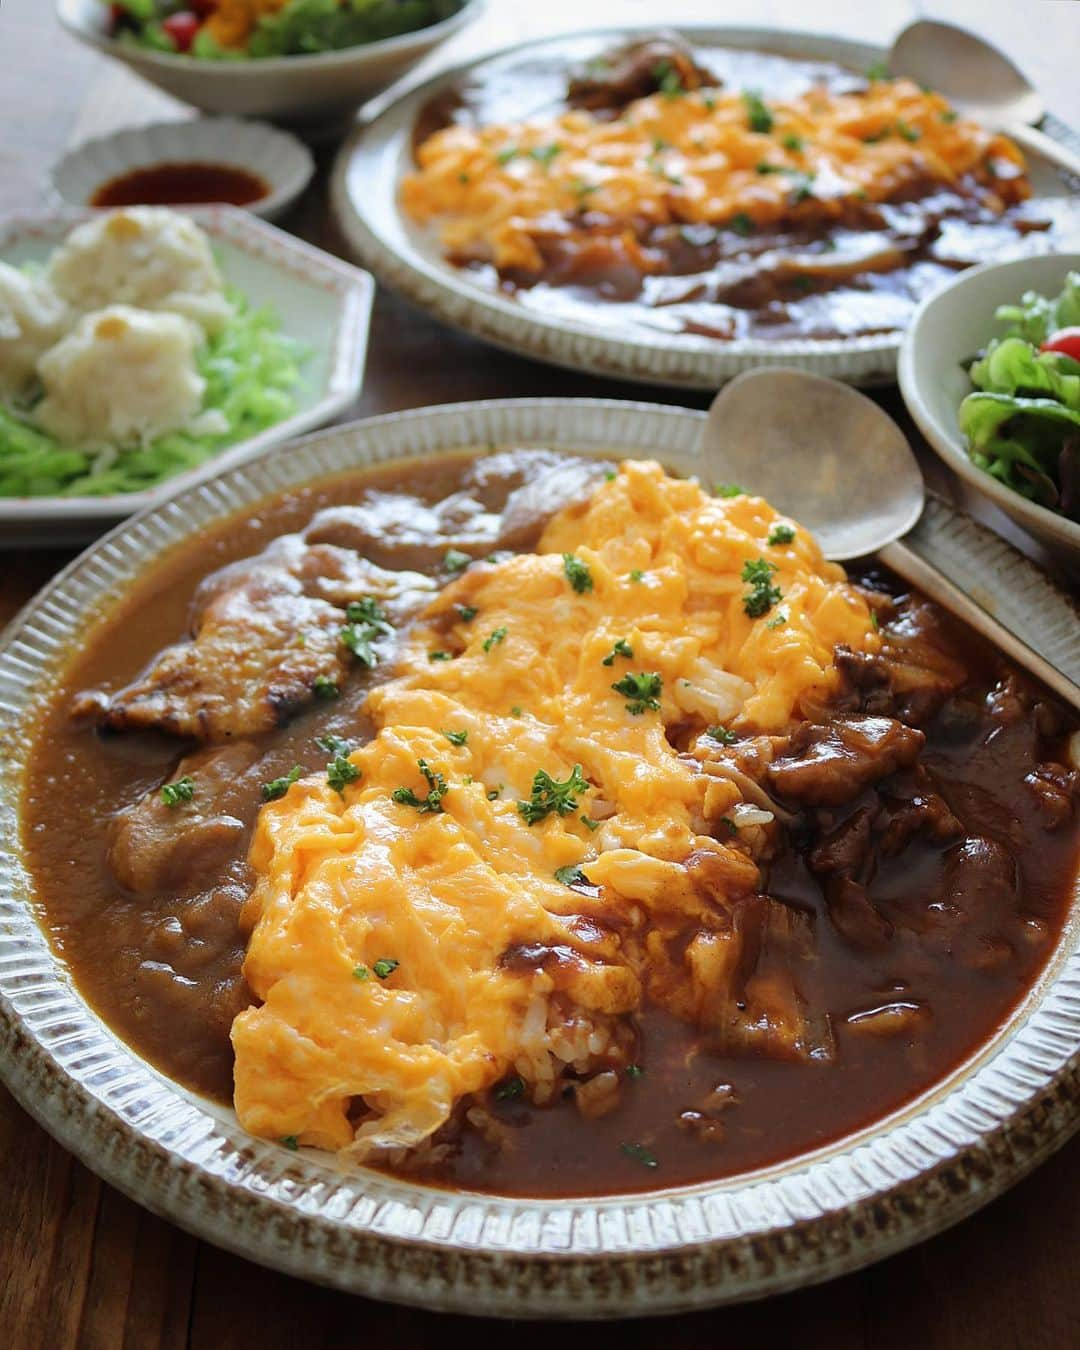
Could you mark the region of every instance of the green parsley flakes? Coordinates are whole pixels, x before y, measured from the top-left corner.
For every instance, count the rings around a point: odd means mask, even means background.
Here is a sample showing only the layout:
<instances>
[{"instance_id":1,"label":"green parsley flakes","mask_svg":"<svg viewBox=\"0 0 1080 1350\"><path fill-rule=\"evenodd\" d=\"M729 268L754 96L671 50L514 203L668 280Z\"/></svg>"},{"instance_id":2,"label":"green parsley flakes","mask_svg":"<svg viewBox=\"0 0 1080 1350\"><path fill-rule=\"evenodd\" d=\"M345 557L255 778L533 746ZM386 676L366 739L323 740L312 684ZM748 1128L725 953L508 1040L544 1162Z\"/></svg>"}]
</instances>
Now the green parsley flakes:
<instances>
[{"instance_id":1,"label":"green parsley flakes","mask_svg":"<svg viewBox=\"0 0 1080 1350\"><path fill-rule=\"evenodd\" d=\"M768 536L767 541L770 546L779 546L789 544L794 540L796 532L792 526L782 523L773 526Z\"/></svg>"},{"instance_id":2,"label":"green parsley flakes","mask_svg":"<svg viewBox=\"0 0 1080 1350\"><path fill-rule=\"evenodd\" d=\"M744 562L740 578L752 588L743 596L743 606L746 613L752 619L760 618L782 599L782 591L772 583L772 578L777 569L776 565L763 558Z\"/></svg>"},{"instance_id":3,"label":"green parsley flakes","mask_svg":"<svg viewBox=\"0 0 1080 1350\"><path fill-rule=\"evenodd\" d=\"M502 643L506 639L508 629L504 626L500 626L492 631L490 635L483 642L483 649L486 653L491 651L493 647Z\"/></svg>"},{"instance_id":4,"label":"green parsley flakes","mask_svg":"<svg viewBox=\"0 0 1080 1350\"><path fill-rule=\"evenodd\" d=\"M362 772L345 755L338 753L327 766L327 784L343 798L345 786L360 778Z\"/></svg>"},{"instance_id":5,"label":"green parsley flakes","mask_svg":"<svg viewBox=\"0 0 1080 1350\"><path fill-rule=\"evenodd\" d=\"M570 887L577 885L589 885L589 881L579 865L571 864L559 868L554 873L555 879L563 885Z\"/></svg>"},{"instance_id":6,"label":"green parsley flakes","mask_svg":"<svg viewBox=\"0 0 1080 1350\"><path fill-rule=\"evenodd\" d=\"M747 111L748 125L753 132L767 134L773 130L774 118L757 91L746 90L741 94Z\"/></svg>"},{"instance_id":7,"label":"green parsley flakes","mask_svg":"<svg viewBox=\"0 0 1080 1350\"><path fill-rule=\"evenodd\" d=\"M592 818L584 814L580 816L580 820L590 832L594 832L600 828L603 822Z\"/></svg>"},{"instance_id":8,"label":"green parsley flakes","mask_svg":"<svg viewBox=\"0 0 1080 1350\"><path fill-rule=\"evenodd\" d=\"M374 597L368 596L350 603L346 607L347 624L339 630L340 641L364 665L371 669L377 664L377 658L372 645L379 637L393 632L392 626L387 620L384 612Z\"/></svg>"},{"instance_id":9,"label":"green parsley flakes","mask_svg":"<svg viewBox=\"0 0 1080 1350\"><path fill-rule=\"evenodd\" d=\"M391 795L393 802L412 807L422 814L429 813L439 813L443 811L442 800L450 789L443 775L431 770L424 759L417 759L417 767L429 786L428 796L422 799L410 788L403 786L396 788Z\"/></svg>"},{"instance_id":10,"label":"green parsley flakes","mask_svg":"<svg viewBox=\"0 0 1080 1350\"><path fill-rule=\"evenodd\" d=\"M519 1076L515 1075L496 1085L493 1091L493 1095L496 1101L511 1101L520 1099L525 1093L525 1081Z\"/></svg>"},{"instance_id":11,"label":"green parsley flakes","mask_svg":"<svg viewBox=\"0 0 1080 1350\"><path fill-rule=\"evenodd\" d=\"M454 607L460 621L464 623L468 623L475 618L479 611L475 606L460 604Z\"/></svg>"},{"instance_id":12,"label":"green parsley flakes","mask_svg":"<svg viewBox=\"0 0 1080 1350\"><path fill-rule=\"evenodd\" d=\"M443 565L444 569L454 573L463 571L474 560L471 556L459 550L451 548L444 554Z\"/></svg>"},{"instance_id":13,"label":"green parsley flakes","mask_svg":"<svg viewBox=\"0 0 1080 1350\"><path fill-rule=\"evenodd\" d=\"M468 730L448 730L444 729L443 734L450 743L459 747L464 746L468 740Z\"/></svg>"},{"instance_id":14,"label":"green parsley flakes","mask_svg":"<svg viewBox=\"0 0 1080 1350\"><path fill-rule=\"evenodd\" d=\"M658 92L669 98L679 97L686 92L680 74L670 61L664 60L657 63L652 70L652 77L656 81Z\"/></svg>"},{"instance_id":15,"label":"green parsley flakes","mask_svg":"<svg viewBox=\"0 0 1080 1350\"><path fill-rule=\"evenodd\" d=\"M607 667L613 667L616 657L623 657L627 659L633 659L634 654L631 645L624 639L618 639L614 644L612 650L607 656L603 658L601 664Z\"/></svg>"},{"instance_id":16,"label":"green parsley flakes","mask_svg":"<svg viewBox=\"0 0 1080 1350\"><path fill-rule=\"evenodd\" d=\"M438 649L429 651L428 656L429 662L436 662L449 661L453 659L452 654L444 650Z\"/></svg>"},{"instance_id":17,"label":"green parsley flakes","mask_svg":"<svg viewBox=\"0 0 1080 1350\"><path fill-rule=\"evenodd\" d=\"M644 1166L651 1169L656 1169L659 1165L657 1158L645 1145L638 1143L624 1143L620 1144L620 1148L623 1154Z\"/></svg>"},{"instance_id":18,"label":"green parsley flakes","mask_svg":"<svg viewBox=\"0 0 1080 1350\"><path fill-rule=\"evenodd\" d=\"M528 152L530 157L544 167L549 167L552 161L561 151L562 147L557 142L544 146L536 147Z\"/></svg>"},{"instance_id":19,"label":"green parsley flakes","mask_svg":"<svg viewBox=\"0 0 1080 1350\"><path fill-rule=\"evenodd\" d=\"M529 801L517 801L517 810L527 824L532 825L544 819L551 813L564 816L577 810L579 796L587 792L589 786L583 775L581 765L576 765L565 781L555 780L545 769L538 770L534 777Z\"/></svg>"},{"instance_id":20,"label":"green parsley flakes","mask_svg":"<svg viewBox=\"0 0 1080 1350\"><path fill-rule=\"evenodd\" d=\"M314 696L318 699L326 701L337 699L340 695L340 688L335 681L324 675L317 675L314 680L312 685Z\"/></svg>"},{"instance_id":21,"label":"green parsley flakes","mask_svg":"<svg viewBox=\"0 0 1080 1350\"><path fill-rule=\"evenodd\" d=\"M804 142L802 137L792 133L788 133L782 137L781 142L784 148L794 153L802 152L804 146Z\"/></svg>"},{"instance_id":22,"label":"green parsley flakes","mask_svg":"<svg viewBox=\"0 0 1080 1350\"><path fill-rule=\"evenodd\" d=\"M189 775L185 775L176 781L163 785L160 791L160 797L165 806L173 808L181 804L192 800L196 791L194 779Z\"/></svg>"},{"instance_id":23,"label":"green parsley flakes","mask_svg":"<svg viewBox=\"0 0 1080 1350\"><path fill-rule=\"evenodd\" d=\"M593 590L594 584L588 565L571 553L562 554L564 572L573 590L580 594Z\"/></svg>"},{"instance_id":24,"label":"green parsley flakes","mask_svg":"<svg viewBox=\"0 0 1080 1350\"><path fill-rule=\"evenodd\" d=\"M711 738L722 744L731 744L736 742L738 738L736 734L727 729L722 726L716 725L707 728L707 735Z\"/></svg>"},{"instance_id":25,"label":"green parsley flakes","mask_svg":"<svg viewBox=\"0 0 1080 1350\"><path fill-rule=\"evenodd\" d=\"M754 225L751 217L746 212L739 212L732 216L728 224L730 229L742 237L749 236L754 230Z\"/></svg>"},{"instance_id":26,"label":"green parsley flakes","mask_svg":"<svg viewBox=\"0 0 1080 1350\"><path fill-rule=\"evenodd\" d=\"M647 710L656 711L660 710L659 696L662 690L662 677L654 672L631 673L627 674L611 685L612 690L623 695L629 700L626 704L627 709L633 716L641 715Z\"/></svg>"},{"instance_id":27,"label":"green parsley flakes","mask_svg":"<svg viewBox=\"0 0 1080 1350\"><path fill-rule=\"evenodd\" d=\"M297 1151L299 1148L299 1143L298 1136L294 1135L288 1135L281 1138L280 1143L285 1147L291 1151Z\"/></svg>"},{"instance_id":28,"label":"green parsley flakes","mask_svg":"<svg viewBox=\"0 0 1080 1350\"><path fill-rule=\"evenodd\" d=\"M295 765L287 775L282 776L263 784L261 788L262 797L267 802L277 800L285 796L289 788L301 777L303 770L300 765Z\"/></svg>"},{"instance_id":29,"label":"green parsley flakes","mask_svg":"<svg viewBox=\"0 0 1080 1350\"><path fill-rule=\"evenodd\" d=\"M718 483L713 485L713 495L722 498L733 498L738 496L745 495L745 489L738 485L727 483Z\"/></svg>"},{"instance_id":30,"label":"green parsley flakes","mask_svg":"<svg viewBox=\"0 0 1080 1350\"><path fill-rule=\"evenodd\" d=\"M631 1064L625 1070L626 1076L632 1079L641 1079L644 1075L644 1070L639 1064Z\"/></svg>"},{"instance_id":31,"label":"green parsley flakes","mask_svg":"<svg viewBox=\"0 0 1080 1350\"><path fill-rule=\"evenodd\" d=\"M385 980L399 967L400 963L397 959L391 958L383 958L374 962L373 967L374 974L381 980Z\"/></svg>"},{"instance_id":32,"label":"green parsley flakes","mask_svg":"<svg viewBox=\"0 0 1080 1350\"><path fill-rule=\"evenodd\" d=\"M315 743L317 747L332 756L347 755L355 748L354 743L348 740L332 734L326 734L315 737Z\"/></svg>"},{"instance_id":33,"label":"green parsley flakes","mask_svg":"<svg viewBox=\"0 0 1080 1350\"><path fill-rule=\"evenodd\" d=\"M355 967L352 972L355 979L361 982L369 981L370 973L366 965L360 964Z\"/></svg>"},{"instance_id":34,"label":"green parsley flakes","mask_svg":"<svg viewBox=\"0 0 1080 1350\"><path fill-rule=\"evenodd\" d=\"M645 574L641 569L633 569L628 575L629 580L631 583L638 584L644 580Z\"/></svg>"}]
</instances>

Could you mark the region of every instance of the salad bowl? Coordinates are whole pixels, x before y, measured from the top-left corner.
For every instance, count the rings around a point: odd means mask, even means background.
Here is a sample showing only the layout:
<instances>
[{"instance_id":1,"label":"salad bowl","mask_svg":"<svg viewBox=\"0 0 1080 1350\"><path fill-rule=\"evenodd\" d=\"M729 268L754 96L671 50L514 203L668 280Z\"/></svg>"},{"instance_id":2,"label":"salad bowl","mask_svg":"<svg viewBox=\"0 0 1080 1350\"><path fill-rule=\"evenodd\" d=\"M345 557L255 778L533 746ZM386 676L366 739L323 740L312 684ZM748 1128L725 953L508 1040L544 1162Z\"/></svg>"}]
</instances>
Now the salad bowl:
<instances>
[{"instance_id":1,"label":"salad bowl","mask_svg":"<svg viewBox=\"0 0 1080 1350\"><path fill-rule=\"evenodd\" d=\"M57 0L57 13L62 25L76 38L118 60L167 93L206 112L239 117L259 117L316 127L344 118L368 99L385 88L475 15L480 0L463 0L456 12L441 21L409 33L338 50L252 60L210 60L160 51L115 39L109 32L109 7L100 0Z\"/></svg>"},{"instance_id":2,"label":"salad bowl","mask_svg":"<svg viewBox=\"0 0 1080 1350\"><path fill-rule=\"evenodd\" d=\"M900 388L910 414L935 451L958 476L997 505L1073 571L1080 567L1080 524L1019 494L973 462L957 418L960 404L973 388L965 366L992 338L1004 336L1006 325L994 317L999 306L1017 305L1025 291L1051 297L1061 294L1067 273L1080 270L1080 252L1032 257L981 266L963 273L919 306L905 335L900 352L898 372Z\"/></svg>"}]
</instances>

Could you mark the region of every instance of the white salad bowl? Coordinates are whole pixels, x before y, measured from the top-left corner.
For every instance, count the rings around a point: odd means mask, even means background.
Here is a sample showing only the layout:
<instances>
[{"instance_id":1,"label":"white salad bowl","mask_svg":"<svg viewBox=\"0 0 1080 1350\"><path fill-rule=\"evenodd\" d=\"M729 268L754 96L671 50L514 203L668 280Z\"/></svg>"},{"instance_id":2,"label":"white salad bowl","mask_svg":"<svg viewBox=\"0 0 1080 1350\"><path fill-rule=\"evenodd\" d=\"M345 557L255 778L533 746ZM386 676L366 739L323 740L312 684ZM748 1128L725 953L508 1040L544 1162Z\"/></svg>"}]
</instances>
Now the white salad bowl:
<instances>
[{"instance_id":1,"label":"white salad bowl","mask_svg":"<svg viewBox=\"0 0 1080 1350\"><path fill-rule=\"evenodd\" d=\"M73 36L122 62L171 95L205 111L241 117L263 117L294 123L329 123L354 111L359 105L389 85L425 55L475 16L480 0L464 0L459 11L440 22L414 32L337 51L306 55L243 61L212 61L160 52L115 40L108 34L109 7L100 0L56 0L59 20Z\"/></svg>"},{"instance_id":2,"label":"white salad bowl","mask_svg":"<svg viewBox=\"0 0 1080 1350\"><path fill-rule=\"evenodd\" d=\"M301 342L308 353L295 394L296 412L280 422L145 491L99 497L0 497L0 547L48 545L86 540L127 516L160 502L180 488L197 484L228 468L251 460L273 445L331 421L355 401L362 385L374 284L370 275L253 217L250 213L227 206L192 207L189 212L208 235L226 281L239 288L255 307L268 307L278 315L283 333ZM44 262L78 224L95 214L90 210L65 208L16 214L0 222L0 259L14 265Z\"/></svg>"},{"instance_id":3,"label":"white salad bowl","mask_svg":"<svg viewBox=\"0 0 1080 1350\"><path fill-rule=\"evenodd\" d=\"M899 357L898 380L908 411L932 447L955 473L991 500L1069 566L1080 565L1080 524L1029 500L974 465L959 427L957 415L960 403L973 387L962 363L988 344L991 338L1002 335L1005 327L993 317L999 305L1019 302L1022 293L1031 290L1050 296L1061 293L1067 272L1080 269L1080 252L1028 257L967 270L919 306L904 337Z\"/></svg>"},{"instance_id":4,"label":"white salad bowl","mask_svg":"<svg viewBox=\"0 0 1080 1350\"><path fill-rule=\"evenodd\" d=\"M298 198L310 181L316 167L311 153L295 136L264 123L227 118L207 118L145 125L86 141L64 155L50 170L49 181L55 196L70 206L84 207L90 205L95 194L108 183L135 170L180 164L210 164L246 170L261 179L270 191L244 209L267 219L278 219Z\"/></svg>"}]
</instances>

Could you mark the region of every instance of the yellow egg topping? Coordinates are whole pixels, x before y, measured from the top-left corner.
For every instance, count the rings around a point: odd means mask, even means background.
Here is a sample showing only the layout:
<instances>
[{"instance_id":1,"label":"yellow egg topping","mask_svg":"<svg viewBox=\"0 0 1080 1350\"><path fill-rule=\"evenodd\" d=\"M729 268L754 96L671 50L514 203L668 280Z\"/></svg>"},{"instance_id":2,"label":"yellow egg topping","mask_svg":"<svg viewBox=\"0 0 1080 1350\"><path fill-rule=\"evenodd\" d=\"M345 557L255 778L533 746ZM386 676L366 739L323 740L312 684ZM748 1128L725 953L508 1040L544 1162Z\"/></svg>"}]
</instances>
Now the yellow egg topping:
<instances>
[{"instance_id":1,"label":"yellow egg topping","mask_svg":"<svg viewBox=\"0 0 1080 1350\"><path fill-rule=\"evenodd\" d=\"M471 566L433 602L410 633L394 678L369 694L366 707L378 734L348 757L353 781L309 776L262 810L250 857L257 881L247 910L252 929L244 973L259 1000L234 1022L236 1108L247 1130L361 1156L422 1144L449 1119L457 1103L516 1072L539 1102L561 1065L625 1059L628 1018L647 999L705 1025L723 1010L735 942L732 905L760 887L751 832L740 828L738 783L702 771L718 728L783 733L806 701L827 699L837 682L834 648L875 651L879 642L866 602L803 530L754 496L713 497L651 463L627 462L584 503L560 512L546 527L537 552ZM801 1033L770 1020L770 992L762 986L757 1021L778 1044Z\"/></svg>"}]
</instances>

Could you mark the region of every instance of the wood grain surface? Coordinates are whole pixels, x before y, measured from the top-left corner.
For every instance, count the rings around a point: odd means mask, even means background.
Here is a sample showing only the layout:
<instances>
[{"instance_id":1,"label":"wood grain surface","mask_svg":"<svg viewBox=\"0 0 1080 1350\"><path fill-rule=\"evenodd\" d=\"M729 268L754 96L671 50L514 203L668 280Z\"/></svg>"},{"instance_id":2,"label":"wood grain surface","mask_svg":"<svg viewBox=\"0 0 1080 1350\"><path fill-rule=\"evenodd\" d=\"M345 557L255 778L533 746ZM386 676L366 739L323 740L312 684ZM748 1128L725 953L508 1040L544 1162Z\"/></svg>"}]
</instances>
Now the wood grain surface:
<instances>
[{"instance_id":1,"label":"wood grain surface","mask_svg":"<svg viewBox=\"0 0 1080 1350\"><path fill-rule=\"evenodd\" d=\"M829 1346L832 1350L1064 1350L1080 1343L1080 1141L1074 1141L1032 1177L955 1230L847 1279L766 1302L705 1314L596 1327L494 1324L422 1313L345 1296L267 1271L196 1240L107 1187L50 1139L0 1088L0 1350L241 1350L366 1345L413 1350L471 1334L529 1350L555 1338L567 1348L615 1344L630 1350L664 1344L670 1350L718 1344ZM1080 124L1076 63L1080 7L1074 0L962 0L923 6L908 0L843 0L812 9L796 0L588 0L552 0L530 7L517 0L489 0L481 20L424 63L423 72L523 37L615 21L711 22L815 28L886 44L905 23L924 13L966 24L1006 47L1037 83L1058 116ZM41 202L44 169L67 145L120 126L191 113L61 34L48 0L0 0L0 213ZM366 385L353 416L468 398L548 394L662 398L662 393L543 367L448 332L393 297L381 292L376 304ZM8 620L72 555L61 551L0 552L0 625ZM332 148L320 151L321 173L285 226L334 252L345 251L326 209L325 171ZM932 485L971 508L924 447L916 447ZM977 513L1038 556L992 507ZM880 397L893 413L901 411L895 390Z\"/></svg>"}]
</instances>

